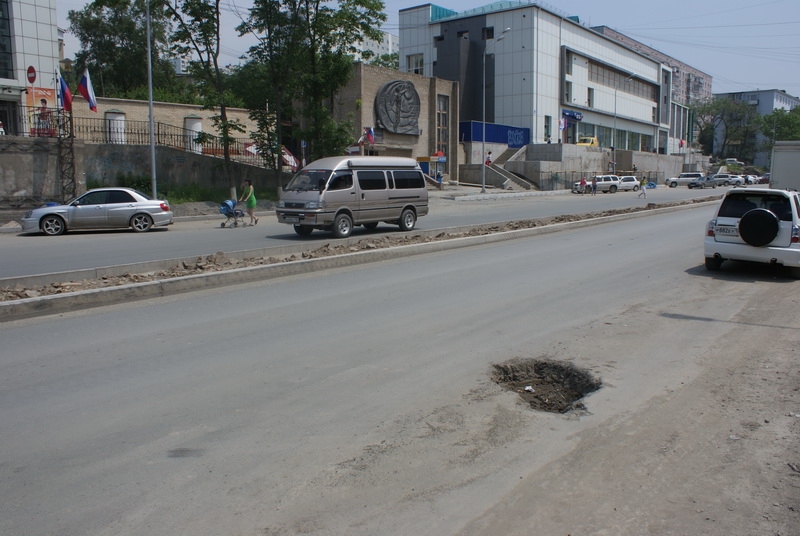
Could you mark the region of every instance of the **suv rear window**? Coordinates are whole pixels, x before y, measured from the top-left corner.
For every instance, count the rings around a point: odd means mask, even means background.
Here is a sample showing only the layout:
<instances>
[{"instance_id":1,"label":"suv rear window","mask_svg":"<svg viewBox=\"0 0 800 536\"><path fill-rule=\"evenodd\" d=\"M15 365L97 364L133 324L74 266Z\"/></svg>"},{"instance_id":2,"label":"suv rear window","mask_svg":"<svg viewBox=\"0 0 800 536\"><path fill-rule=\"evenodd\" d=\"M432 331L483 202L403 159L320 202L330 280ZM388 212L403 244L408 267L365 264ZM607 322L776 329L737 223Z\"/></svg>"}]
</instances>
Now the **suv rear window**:
<instances>
[{"instance_id":1,"label":"suv rear window","mask_svg":"<svg viewBox=\"0 0 800 536\"><path fill-rule=\"evenodd\" d=\"M747 211L757 208L761 208L769 210L776 214L781 221L792 221L792 214L790 200L785 196L777 194L748 194L744 192L740 194L726 196L720 207L718 215L720 217L741 218Z\"/></svg>"}]
</instances>

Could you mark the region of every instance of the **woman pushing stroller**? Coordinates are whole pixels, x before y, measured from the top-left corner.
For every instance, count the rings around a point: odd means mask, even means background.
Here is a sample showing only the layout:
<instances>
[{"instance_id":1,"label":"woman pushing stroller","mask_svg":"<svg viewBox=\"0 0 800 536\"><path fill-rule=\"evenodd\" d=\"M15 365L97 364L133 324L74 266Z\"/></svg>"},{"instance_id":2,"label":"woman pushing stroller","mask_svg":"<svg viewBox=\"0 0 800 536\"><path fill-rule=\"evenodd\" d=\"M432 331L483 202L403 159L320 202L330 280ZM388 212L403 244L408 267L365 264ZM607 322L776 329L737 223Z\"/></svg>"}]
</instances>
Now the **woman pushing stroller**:
<instances>
[{"instance_id":1,"label":"woman pushing stroller","mask_svg":"<svg viewBox=\"0 0 800 536\"><path fill-rule=\"evenodd\" d=\"M239 200L239 202L244 202L246 206L248 214L250 218L250 225L256 225L259 219L254 216L254 208L256 207L257 201L254 192L254 188L250 180L244 180L244 183L242 195Z\"/></svg>"}]
</instances>

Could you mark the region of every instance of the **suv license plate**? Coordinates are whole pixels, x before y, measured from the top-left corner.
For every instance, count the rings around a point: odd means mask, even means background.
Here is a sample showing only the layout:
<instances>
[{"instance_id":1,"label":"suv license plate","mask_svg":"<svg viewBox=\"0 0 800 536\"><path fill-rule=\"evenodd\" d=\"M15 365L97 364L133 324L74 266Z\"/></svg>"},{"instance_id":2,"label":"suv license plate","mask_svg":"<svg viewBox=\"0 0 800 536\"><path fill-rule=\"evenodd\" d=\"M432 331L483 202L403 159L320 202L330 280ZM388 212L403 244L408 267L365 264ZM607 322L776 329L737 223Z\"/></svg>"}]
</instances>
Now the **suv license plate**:
<instances>
[{"instance_id":1,"label":"suv license plate","mask_svg":"<svg viewBox=\"0 0 800 536\"><path fill-rule=\"evenodd\" d=\"M299 223L299 217L295 216L286 216L284 220L288 223Z\"/></svg>"},{"instance_id":2,"label":"suv license plate","mask_svg":"<svg viewBox=\"0 0 800 536\"><path fill-rule=\"evenodd\" d=\"M739 236L738 229L739 228L726 226L716 227L715 232L716 234L728 236L732 236L734 237Z\"/></svg>"}]
</instances>

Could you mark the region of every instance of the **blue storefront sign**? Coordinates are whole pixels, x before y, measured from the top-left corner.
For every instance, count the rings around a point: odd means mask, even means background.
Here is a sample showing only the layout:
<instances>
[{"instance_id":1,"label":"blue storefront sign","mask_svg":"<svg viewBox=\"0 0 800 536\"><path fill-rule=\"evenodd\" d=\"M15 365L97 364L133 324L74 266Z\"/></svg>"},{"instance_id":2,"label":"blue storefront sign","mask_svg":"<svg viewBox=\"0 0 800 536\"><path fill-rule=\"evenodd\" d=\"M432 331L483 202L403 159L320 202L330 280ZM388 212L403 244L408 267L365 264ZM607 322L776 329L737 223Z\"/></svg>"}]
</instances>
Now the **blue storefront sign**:
<instances>
[{"instance_id":1,"label":"blue storefront sign","mask_svg":"<svg viewBox=\"0 0 800 536\"><path fill-rule=\"evenodd\" d=\"M522 147L530 143L530 129L505 125L486 123L486 143L495 143L506 144L512 148L517 148ZM459 125L459 141L464 142L479 142L483 141L483 127L481 122L470 121L472 122L461 122Z\"/></svg>"},{"instance_id":2,"label":"blue storefront sign","mask_svg":"<svg viewBox=\"0 0 800 536\"><path fill-rule=\"evenodd\" d=\"M576 111L570 110L562 110L562 115L563 117L577 121L582 121L582 113Z\"/></svg>"}]
</instances>

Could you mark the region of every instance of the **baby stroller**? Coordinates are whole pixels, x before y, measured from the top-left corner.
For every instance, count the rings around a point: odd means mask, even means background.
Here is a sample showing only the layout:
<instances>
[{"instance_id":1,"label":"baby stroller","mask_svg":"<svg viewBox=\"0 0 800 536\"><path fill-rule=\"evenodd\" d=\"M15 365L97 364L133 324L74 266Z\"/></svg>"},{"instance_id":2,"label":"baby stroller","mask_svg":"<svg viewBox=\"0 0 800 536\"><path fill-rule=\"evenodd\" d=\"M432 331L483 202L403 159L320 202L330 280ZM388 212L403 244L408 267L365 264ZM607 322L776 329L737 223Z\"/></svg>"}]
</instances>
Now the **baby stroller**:
<instances>
[{"instance_id":1,"label":"baby stroller","mask_svg":"<svg viewBox=\"0 0 800 536\"><path fill-rule=\"evenodd\" d=\"M236 207L237 202L234 200L226 200L219 206L219 213L227 217L226 221L221 223L220 227L224 228L227 224L230 227L237 227L241 222L243 225L244 212Z\"/></svg>"}]
</instances>

